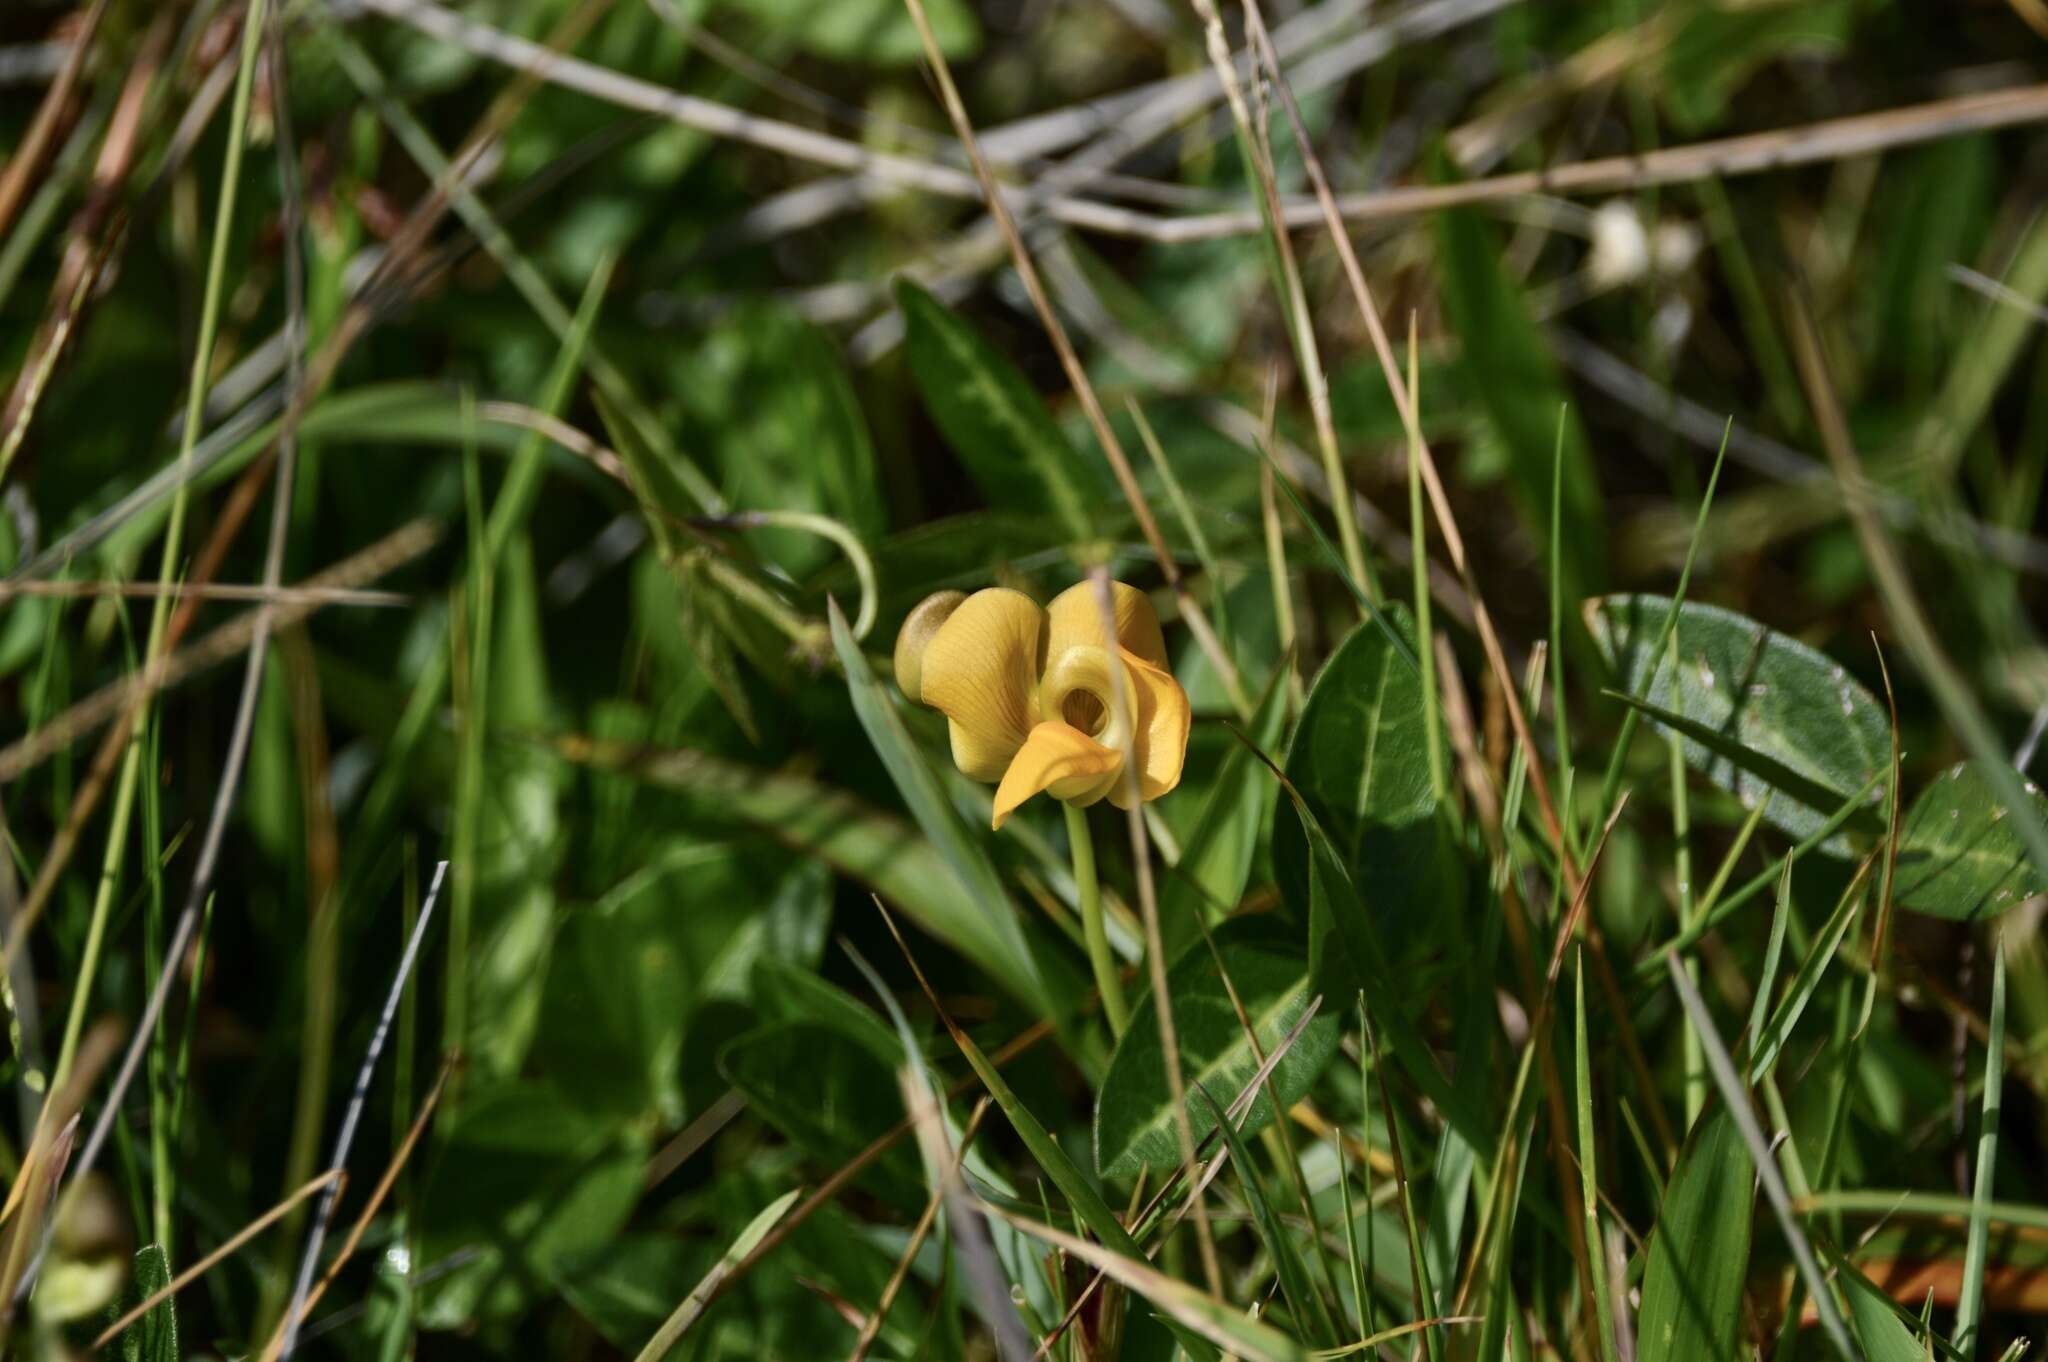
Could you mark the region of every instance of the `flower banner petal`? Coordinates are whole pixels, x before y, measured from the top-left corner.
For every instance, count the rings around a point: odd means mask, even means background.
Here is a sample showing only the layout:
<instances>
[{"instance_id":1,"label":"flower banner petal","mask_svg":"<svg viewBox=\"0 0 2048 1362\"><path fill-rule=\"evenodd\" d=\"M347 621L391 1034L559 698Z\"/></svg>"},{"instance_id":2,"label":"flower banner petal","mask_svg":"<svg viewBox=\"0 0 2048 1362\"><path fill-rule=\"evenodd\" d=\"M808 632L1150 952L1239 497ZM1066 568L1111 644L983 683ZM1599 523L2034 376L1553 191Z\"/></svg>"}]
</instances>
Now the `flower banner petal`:
<instances>
[{"instance_id":1,"label":"flower banner petal","mask_svg":"<svg viewBox=\"0 0 2048 1362\"><path fill-rule=\"evenodd\" d=\"M947 715L953 755L957 767L971 778L987 782L999 780L1038 719L1036 687L1045 619L1043 610L1025 594L1001 587L978 591L957 606L924 648L919 669L920 700Z\"/></svg>"},{"instance_id":2,"label":"flower banner petal","mask_svg":"<svg viewBox=\"0 0 2048 1362\"><path fill-rule=\"evenodd\" d=\"M1080 646L1100 647L1104 644L1102 610L1096 583L1084 579L1055 598L1046 611L1049 623L1046 657L1056 659L1069 648ZM1154 666L1164 667L1167 661L1161 626L1147 594L1122 582L1111 582L1110 587L1119 645Z\"/></svg>"}]
</instances>

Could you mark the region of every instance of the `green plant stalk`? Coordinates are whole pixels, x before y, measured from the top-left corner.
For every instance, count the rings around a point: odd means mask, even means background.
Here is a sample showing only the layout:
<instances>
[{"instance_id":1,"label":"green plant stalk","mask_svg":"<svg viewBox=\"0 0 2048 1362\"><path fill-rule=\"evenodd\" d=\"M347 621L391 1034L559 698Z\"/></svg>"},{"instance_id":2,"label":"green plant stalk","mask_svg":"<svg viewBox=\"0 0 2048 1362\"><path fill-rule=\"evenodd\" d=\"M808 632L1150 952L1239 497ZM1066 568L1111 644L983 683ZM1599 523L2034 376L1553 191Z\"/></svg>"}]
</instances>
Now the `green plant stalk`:
<instances>
[{"instance_id":1,"label":"green plant stalk","mask_svg":"<svg viewBox=\"0 0 2048 1362\"><path fill-rule=\"evenodd\" d=\"M1335 1141L1339 1167L1340 1206L1344 1224L1348 1270L1353 1293L1355 1313L1361 1329L1361 1341L1376 1332L1372 1321L1372 1307L1358 1240L1355 1215L1349 1184L1349 1168L1342 1138Z\"/></svg>"},{"instance_id":2,"label":"green plant stalk","mask_svg":"<svg viewBox=\"0 0 2048 1362\"><path fill-rule=\"evenodd\" d=\"M159 1025L151 1035L148 1068L153 1239L169 1263L172 1259L172 1208L175 1203L175 1171L170 1140L168 1051L168 1026ZM160 969L159 944L164 938L163 856L153 851L145 857L148 885L146 928L143 956L143 978L155 978ZM145 846L156 849L162 845L160 782L150 781L143 785L143 821ZM159 769L161 762L162 723L153 719L147 738L147 769Z\"/></svg>"},{"instance_id":3,"label":"green plant stalk","mask_svg":"<svg viewBox=\"0 0 2048 1362\"><path fill-rule=\"evenodd\" d=\"M1075 881L1087 950L1105 1015L1113 1036L1120 1041L1130 1022L1129 1008L1123 992L1120 971L1107 935L1093 844L1085 810L1063 802Z\"/></svg>"},{"instance_id":4,"label":"green plant stalk","mask_svg":"<svg viewBox=\"0 0 2048 1362\"><path fill-rule=\"evenodd\" d=\"M1993 941L1994 971L1980 1127L1964 1267L1953 1342L1966 1356L1975 1357L1982 1309L1990 1203L1997 1160L2006 1020L2006 971L2003 941L2001 936Z\"/></svg>"},{"instance_id":5,"label":"green plant stalk","mask_svg":"<svg viewBox=\"0 0 2048 1362\"><path fill-rule=\"evenodd\" d=\"M464 422L472 434L464 454L465 501L472 546L465 604L469 613L466 660L458 706L460 741L456 788L444 1031L443 1049L460 1049L466 1044L470 938L477 888L476 852L486 794L483 756L487 737L494 585L497 563L484 517L477 453L473 438L473 397L466 389L463 395Z\"/></svg>"},{"instance_id":6,"label":"green plant stalk","mask_svg":"<svg viewBox=\"0 0 2048 1362\"><path fill-rule=\"evenodd\" d=\"M1549 567L1549 644L1554 736L1561 784L1569 781L1572 767L1568 712L1566 701L1563 641L1562 510L1564 447L1566 411L1561 405L1554 449L1550 512ZM1570 802L1567 798L1562 821L1568 847L1576 858L1581 852L1576 834L1576 820L1569 816Z\"/></svg>"},{"instance_id":7,"label":"green plant stalk","mask_svg":"<svg viewBox=\"0 0 2048 1362\"><path fill-rule=\"evenodd\" d=\"M1861 809L1864 796L1883 779L1882 774L1871 778L1820 827L1759 873L1728 898L1713 905L1711 911L1702 911L1695 925L1657 946L1636 968L1637 979L1651 978L1660 970L1662 957L1667 953L1683 951L1716 925L1774 884L1788 861L1811 851L1829 839Z\"/></svg>"},{"instance_id":8,"label":"green plant stalk","mask_svg":"<svg viewBox=\"0 0 2048 1362\"><path fill-rule=\"evenodd\" d=\"M1166 454L1142 407L1135 398L1130 398L1127 406L1143 445L1165 489L1199 562L1215 587L1211 601L1217 633L1227 640L1230 636L1221 565L1196 515L1193 503Z\"/></svg>"},{"instance_id":9,"label":"green plant stalk","mask_svg":"<svg viewBox=\"0 0 2048 1362\"><path fill-rule=\"evenodd\" d=\"M1256 175L1260 191L1255 197L1278 276L1276 282L1296 359L1307 393L1346 568L1375 603L1384 597L1363 551L1349 484L1337 446L1327 381L1295 252L1280 215L1280 197L1269 143L1263 128L1255 129L1215 0L1195 0L1195 7L1204 27L1208 54L1226 93L1240 150Z\"/></svg>"},{"instance_id":10,"label":"green plant stalk","mask_svg":"<svg viewBox=\"0 0 2048 1362\"><path fill-rule=\"evenodd\" d=\"M1291 713L1298 713L1305 701L1305 691L1296 654L1297 630L1283 535L1275 492L1275 471L1269 458L1261 464L1261 514L1269 578L1272 591L1277 637L1287 667L1288 704Z\"/></svg>"},{"instance_id":11,"label":"green plant stalk","mask_svg":"<svg viewBox=\"0 0 2048 1362\"><path fill-rule=\"evenodd\" d=\"M1618 1362L1618 1350L1613 1331L1615 1317L1606 1267L1606 1251L1599 1216L1596 1139L1593 1114L1582 958L1575 972L1576 1033L1575 1037L1577 1118L1583 1213L1591 1274L1597 1309L1597 1330L1602 1362Z\"/></svg>"},{"instance_id":12,"label":"green plant stalk","mask_svg":"<svg viewBox=\"0 0 2048 1362\"><path fill-rule=\"evenodd\" d=\"M1408 1178L1399 1121L1392 1104L1370 1022L1369 1010L1362 990L1358 996L1362 1048L1377 1070L1398 1193L1408 1237L1411 1275L1417 1310L1425 1318L1433 1317L1435 1309L1435 1297L1424 1247L1422 1226L1416 1212ZM1444 1362L1443 1331L1441 1325L1432 1325L1424 1333L1429 1362Z\"/></svg>"},{"instance_id":13,"label":"green plant stalk","mask_svg":"<svg viewBox=\"0 0 2048 1362\"><path fill-rule=\"evenodd\" d=\"M1425 740L1433 797L1441 806L1449 794L1441 734L1441 700L1436 679L1423 500L1420 473L1420 442L1412 432L1407 443L1407 472L1416 644L1425 714ZM1409 347L1409 399L1411 410L1419 411L1419 366L1415 336L1415 319L1411 313Z\"/></svg>"},{"instance_id":14,"label":"green plant stalk","mask_svg":"<svg viewBox=\"0 0 2048 1362\"><path fill-rule=\"evenodd\" d=\"M251 0L245 14L218 201L202 297L200 320L189 377L179 451L180 476L168 516L144 661L147 675L161 667L189 503L190 469L204 417L205 398L219 326L229 244L245 145L254 72L264 27L267 0ZM144 697L134 711L108 828L107 847L88 931L89 946L75 983L64 1046L48 1090L61 1091L76 1053L76 1035L95 982L99 942L103 940L114 891L109 869L117 872L125 849L142 754L141 737L154 703Z\"/></svg>"},{"instance_id":15,"label":"green plant stalk","mask_svg":"<svg viewBox=\"0 0 2048 1362\"><path fill-rule=\"evenodd\" d=\"M1679 609L1685 601L1697 555L1724 463L1732 426L1732 416L1725 425L1722 440L1699 508L1678 582L1661 633L1648 654L1653 657L1663 652L1676 631ZM1624 762L1640 716L1632 705L1625 713L1603 779L1598 810L1591 826L1597 827L1604 823L1618 796ZM1644 962L1653 969L1659 962L1655 956Z\"/></svg>"},{"instance_id":16,"label":"green plant stalk","mask_svg":"<svg viewBox=\"0 0 2048 1362\"><path fill-rule=\"evenodd\" d=\"M1675 734L1667 744L1674 844L1674 872L1678 902L1678 919L1681 932L1694 926L1697 915L1692 887L1692 860L1690 844L1689 791L1682 739ZM1709 1080L1698 1032L1687 1017L1682 1036L1683 1091L1686 1127L1691 1127L1705 1104ZM1671 631L1668 649L1672 670L1672 708L1678 709L1680 702L1678 686L1679 646L1676 628ZM1700 981L1699 960L1688 954L1684 965L1696 985Z\"/></svg>"}]
</instances>

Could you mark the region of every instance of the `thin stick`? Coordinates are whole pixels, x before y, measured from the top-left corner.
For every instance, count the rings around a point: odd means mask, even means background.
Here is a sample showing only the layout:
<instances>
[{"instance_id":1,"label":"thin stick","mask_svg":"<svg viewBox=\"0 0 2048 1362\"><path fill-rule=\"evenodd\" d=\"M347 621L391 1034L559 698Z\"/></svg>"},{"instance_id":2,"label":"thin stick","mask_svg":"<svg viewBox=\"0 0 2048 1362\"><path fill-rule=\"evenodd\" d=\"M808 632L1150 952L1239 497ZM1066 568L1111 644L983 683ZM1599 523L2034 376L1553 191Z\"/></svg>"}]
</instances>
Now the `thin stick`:
<instances>
[{"instance_id":1,"label":"thin stick","mask_svg":"<svg viewBox=\"0 0 2048 1362\"><path fill-rule=\"evenodd\" d=\"M447 860L438 862L414 930L403 953L351 1093L330 1162L330 1169L338 1173L344 1168L379 1057L429 923L448 868ZM295 1347L319 1253L338 1200L339 1184L331 1187L318 1208L301 1261L291 1305L286 1314L278 1358L289 1358Z\"/></svg>"},{"instance_id":2,"label":"thin stick","mask_svg":"<svg viewBox=\"0 0 2048 1362\"><path fill-rule=\"evenodd\" d=\"M930 1234L940 1206L946 1199L946 1184L961 1175L961 1163L967 1159L967 1149L981 1128L981 1119L988 1114L994 1098L980 1098L961 1133L961 1147L952 1151L952 1171L941 1180L911 1231L881 1296L874 1303L874 1311L860 1328L860 1334L845 1362L863 1362L881 1331L904 1280L909 1277L909 1265L924 1245L924 1237Z\"/></svg>"},{"instance_id":3,"label":"thin stick","mask_svg":"<svg viewBox=\"0 0 2048 1362\"><path fill-rule=\"evenodd\" d=\"M425 1131L460 1057L452 1052L444 1061L435 1082L397 1149L329 1266L305 1297L300 1313L307 1316L334 1282L359 1245ZM282 1343L283 1321L263 1354L266 1360L274 1358ZM336 1177L342 1170L332 1169L322 1177Z\"/></svg>"},{"instance_id":4,"label":"thin stick","mask_svg":"<svg viewBox=\"0 0 2048 1362\"><path fill-rule=\"evenodd\" d=\"M0 752L0 783L10 783L86 733L116 717L130 704L173 686L246 648L259 657L258 637L305 618L326 603L321 591L379 577L421 554L439 538L441 528L429 521L416 521L307 580L302 586L315 589L284 604L266 604L215 630L185 650L163 660L154 671L114 682L54 717L50 722ZM26 914L16 925L0 967L11 958L31 920ZM40 909L40 896L32 893L30 907Z\"/></svg>"},{"instance_id":5,"label":"thin stick","mask_svg":"<svg viewBox=\"0 0 2048 1362\"><path fill-rule=\"evenodd\" d=\"M947 113L972 162L989 210L1001 231L1017 271L1117 481L1175 597L1183 618L1218 674L1234 709L1247 720L1253 711L1234 666L1181 577L1128 460L1065 329L1052 306L1045 287L998 184L981 150L948 64L932 32L920 0L905 0L919 32Z\"/></svg>"},{"instance_id":6,"label":"thin stick","mask_svg":"<svg viewBox=\"0 0 2048 1362\"><path fill-rule=\"evenodd\" d=\"M272 1207L105 1328L90 1346L93 1352L103 1348L157 1306L190 1284L282 1217L312 1194L325 1188L332 1191L341 1179L340 1170L331 1169L305 1183L285 1199Z\"/></svg>"},{"instance_id":7,"label":"thin stick","mask_svg":"<svg viewBox=\"0 0 2048 1362\"><path fill-rule=\"evenodd\" d=\"M1444 185L1418 186L1346 196L1335 202L1340 218L1355 221L1408 217L1448 207L1535 195L1591 195L1713 178L1727 178L1868 154L1893 148L2048 119L2048 83L1955 98L1765 132ZM697 130L895 185L962 200L987 196L973 178L942 164L870 150L859 143L762 117L565 56L420 0L361 0L364 6L482 57L511 67L539 67L548 82ZM1002 192L1054 220L1107 235L1178 244L1260 233L1266 224L1257 208L1179 217L1164 217L1067 195L1036 196L1024 186ZM1323 212L1315 201L1297 198L1283 202L1282 222L1289 227L1313 225Z\"/></svg>"},{"instance_id":8,"label":"thin stick","mask_svg":"<svg viewBox=\"0 0 2048 1362\"><path fill-rule=\"evenodd\" d=\"M282 587L273 589L257 584L175 583L167 588L155 583L83 580L0 580L0 601L22 597L68 599L151 599L166 595L175 601L188 599L312 606L404 607L414 604L414 598L404 593L325 587Z\"/></svg>"},{"instance_id":9,"label":"thin stick","mask_svg":"<svg viewBox=\"0 0 2048 1362\"><path fill-rule=\"evenodd\" d=\"M6 232L30 186L36 182L84 66L100 22L108 8L108 0L95 0L76 33L55 79L49 87L29 129L0 172L0 233Z\"/></svg>"},{"instance_id":10,"label":"thin stick","mask_svg":"<svg viewBox=\"0 0 2048 1362\"><path fill-rule=\"evenodd\" d=\"M1891 149L2048 119L2048 84L2036 84L1738 136L1442 185L1413 186L1344 196L1333 203L1339 218L1354 223L1415 216L1448 208L1530 196L1599 195L1709 179L1726 179L1870 154ZM1130 212L1122 226L1155 242L1178 244L1255 234L1265 227L1257 211L1241 210L1168 219ZM1311 225L1319 215L1318 203L1294 198L1285 207L1288 226ZM1093 222L1074 222L1078 226L1105 230Z\"/></svg>"},{"instance_id":11,"label":"thin stick","mask_svg":"<svg viewBox=\"0 0 2048 1362\"><path fill-rule=\"evenodd\" d=\"M1475 623L1483 649L1498 684L1518 741L1530 753L1529 774L1548 836L1555 847L1568 892L1576 892L1578 878L1512 672L1467 559L1465 547L1391 345L1335 199L1294 96L1273 52L1256 0L1245 9L1256 47L1273 79L1273 86L1294 132L1319 205L1379 361L1420 470L1446 548L1472 602Z\"/></svg>"},{"instance_id":12,"label":"thin stick","mask_svg":"<svg viewBox=\"0 0 2048 1362\"><path fill-rule=\"evenodd\" d=\"M1133 866L1146 941L1146 958L1169 1091L1183 1163L1193 1163L1197 1155L1190 1117L1166 962L1148 840L1142 813L1142 795L1135 762L1123 763L1122 779ZM1192 1199L1199 1246L1210 1295L1222 1300L1222 1277L1205 1208L1199 1190ZM1113 648L1117 639L1115 605L1106 568L1097 567L1090 575L1099 606L1104 637ZM1125 714L1135 714L1135 697L1121 663L1110 666L1114 705ZM921 0L907 0L925 35L929 51L936 55L938 49L923 18Z\"/></svg>"}]
</instances>

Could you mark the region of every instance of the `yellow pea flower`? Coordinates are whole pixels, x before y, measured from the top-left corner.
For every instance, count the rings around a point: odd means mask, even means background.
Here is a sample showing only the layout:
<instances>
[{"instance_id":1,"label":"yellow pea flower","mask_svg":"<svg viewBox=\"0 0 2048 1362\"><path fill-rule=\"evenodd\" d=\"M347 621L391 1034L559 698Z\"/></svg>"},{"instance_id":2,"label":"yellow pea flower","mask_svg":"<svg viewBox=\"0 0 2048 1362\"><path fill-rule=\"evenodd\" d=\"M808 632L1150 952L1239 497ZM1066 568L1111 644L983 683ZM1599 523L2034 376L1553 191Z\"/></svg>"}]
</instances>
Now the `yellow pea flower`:
<instances>
[{"instance_id":1,"label":"yellow pea flower","mask_svg":"<svg viewBox=\"0 0 2048 1362\"><path fill-rule=\"evenodd\" d=\"M1181 774L1192 714L1186 694L1167 669L1161 628L1146 594L1122 583L1111 583L1116 639L1108 641L1095 585L1083 581L1043 608L1023 593L1003 588L935 593L912 611L899 633L894 656L897 679L906 696L947 715L953 761L970 778L997 784L992 825L999 829L1012 811L1040 791L1079 807L1107 798L1127 808L1126 764L1132 764L1141 800L1153 800L1175 788Z\"/></svg>"}]
</instances>

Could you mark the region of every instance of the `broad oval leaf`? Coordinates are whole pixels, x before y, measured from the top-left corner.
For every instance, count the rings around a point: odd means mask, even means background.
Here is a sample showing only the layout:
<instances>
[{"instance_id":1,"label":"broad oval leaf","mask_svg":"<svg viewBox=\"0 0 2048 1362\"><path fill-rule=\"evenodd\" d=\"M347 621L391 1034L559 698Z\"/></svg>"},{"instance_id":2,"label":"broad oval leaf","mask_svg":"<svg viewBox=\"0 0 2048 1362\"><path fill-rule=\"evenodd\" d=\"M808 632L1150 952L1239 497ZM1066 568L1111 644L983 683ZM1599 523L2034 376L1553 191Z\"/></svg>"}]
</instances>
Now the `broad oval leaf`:
<instances>
[{"instance_id":1,"label":"broad oval leaf","mask_svg":"<svg viewBox=\"0 0 2048 1362\"><path fill-rule=\"evenodd\" d=\"M898 280L895 292L906 321L906 352L911 374L933 419L992 506L1006 509L1026 507L1055 514L1072 540L1092 537L1100 483L1016 365L930 294L909 280Z\"/></svg>"},{"instance_id":2,"label":"broad oval leaf","mask_svg":"<svg viewBox=\"0 0 2048 1362\"><path fill-rule=\"evenodd\" d=\"M1825 654L1734 611L1688 601L1679 607L1675 640L1678 662L1675 684L1669 653L1653 659L1673 601L1652 595L1616 595L1589 600L1584 608L1587 626L1627 696L1689 722L1682 746L1686 762L1751 808L1769 795L1764 819L1795 838L1812 834L1867 784L1872 808L1881 804L1890 756L1889 725L1884 709L1870 692ZM1822 846L1835 855L1848 851L1848 840L1840 834ZM1657 726L1669 736L1673 729L1660 721Z\"/></svg>"},{"instance_id":3,"label":"broad oval leaf","mask_svg":"<svg viewBox=\"0 0 2048 1362\"><path fill-rule=\"evenodd\" d=\"M1725 1107L1717 1106L1695 1129L1668 1186L1648 1248L1638 1323L1639 1355L1665 1362L1714 1362L1740 1355L1740 1312L1751 1241L1754 1194L1753 1164L1739 1131Z\"/></svg>"},{"instance_id":4,"label":"broad oval leaf","mask_svg":"<svg viewBox=\"0 0 2048 1362\"><path fill-rule=\"evenodd\" d=\"M2048 889L2048 879L2031 861L2024 843L1980 765L1960 762L1925 789L1907 812L1901 831L1894 902L1917 912L1955 920L1995 917ZM2048 817L2048 801L2030 781L2025 784L2037 816Z\"/></svg>"},{"instance_id":5,"label":"broad oval leaf","mask_svg":"<svg viewBox=\"0 0 2048 1362\"><path fill-rule=\"evenodd\" d=\"M451 1328L512 1317L525 1308L536 1286L549 1280L558 1266L609 1242L622 1229L640 1197L648 1152L645 1137L632 1125L585 1107L549 1083L516 1080L477 1088L468 1095L421 1192L421 1251L433 1262L460 1251L473 1255L461 1266L423 1287L421 1319L430 1328Z\"/></svg>"},{"instance_id":6,"label":"broad oval leaf","mask_svg":"<svg viewBox=\"0 0 2048 1362\"><path fill-rule=\"evenodd\" d=\"M1425 708L1419 670L1399 652L1381 624L1367 620L1354 628L1314 681L1294 733L1285 765L1286 774L1326 834L1374 924L1398 940L1404 928L1457 903L1462 891L1462 869L1441 822L1428 764ZM1307 851L1300 822L1291 812L1274 820L1274 863L1282 895L1293 904L1308 903ZM1384 608L1390 623L1412 646L1413 627L1405 607L1392 603Z\"/></svg>"},{"instance_id":7,"label":"broad oval leaf","mask_svg":"<svg viewBox=\"0 0 2048 1362\"><path fill-rule=\"evenodd\" d=\"M1194 1094L1201 1084L1228 1105L1296 1023L1313 998L1306 960L1268 924L1242 919L1219 928L1212 936L1259 1042L1255 1054L1207 943L1198 941L1176 960L1167 974L1191 1126L1198 1142L1214 1127L1213 1116ZM1181 1151L1152 996L1148 994L1138 1005L1112 1060L1098 1099L1094 1131L1096 1165L1103 1177L1121 1177L1143 1168L1178 1166ZM1298 1100L1333 1053L1338 1039L1337 1012L1329 1009L1314 1019L1272 1072L1271 1082L1283 1105ZM1273 1118L1272 1106L1263 1090L1254 1100L1241 1130L1249 1136Z\"/></svg>"}]
</instances>

